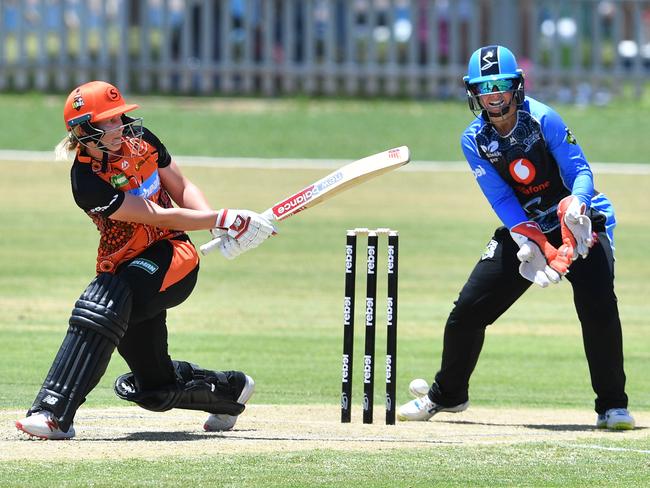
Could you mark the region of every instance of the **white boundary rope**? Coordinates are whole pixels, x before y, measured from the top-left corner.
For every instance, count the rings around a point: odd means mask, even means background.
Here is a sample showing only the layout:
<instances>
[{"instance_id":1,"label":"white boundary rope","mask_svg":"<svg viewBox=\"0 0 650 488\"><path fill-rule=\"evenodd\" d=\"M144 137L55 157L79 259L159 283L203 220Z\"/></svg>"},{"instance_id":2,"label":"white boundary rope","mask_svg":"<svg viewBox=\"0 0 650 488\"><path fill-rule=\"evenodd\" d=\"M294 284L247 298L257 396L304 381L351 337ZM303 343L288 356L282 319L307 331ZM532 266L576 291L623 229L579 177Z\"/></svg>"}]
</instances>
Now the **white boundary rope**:
<instances>
[{"instance_id":1,"label":"white boundary rope","mask_svg":"<svg viewBox=\"0 0 650 488\"><path fill-rule=\"evenodd\" d=\"M174 156L174 160L182 166L190 166L224 168L273 169L334 169L350 162L350 160L342 160L283 158L214 157L190 156ZM422 161L415 159L399 170L410 172L470 172L467 162L457 161ZM650 164L630 163L590 163L595 172L602 174L631 175L650 175ZM14 161L27 162L54 162L53 151L0 150L0 162L10 162Z\"/></svg>"}]
</instances>

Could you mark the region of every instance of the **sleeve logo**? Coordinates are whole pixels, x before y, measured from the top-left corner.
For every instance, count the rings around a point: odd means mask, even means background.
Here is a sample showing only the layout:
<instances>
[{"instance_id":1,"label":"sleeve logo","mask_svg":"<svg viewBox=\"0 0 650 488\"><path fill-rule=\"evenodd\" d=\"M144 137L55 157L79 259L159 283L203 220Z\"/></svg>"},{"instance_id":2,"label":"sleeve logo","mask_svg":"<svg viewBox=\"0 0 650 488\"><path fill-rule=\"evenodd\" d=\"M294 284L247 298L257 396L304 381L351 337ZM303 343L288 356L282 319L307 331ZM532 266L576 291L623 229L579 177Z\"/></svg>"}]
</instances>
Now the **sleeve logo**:
<instances>
[{"instance_id":1,"label":"sleeve logo","mask_svg":"<svg viewBox=\"0 0 650 488\"><path fill-rule=\"evenodd\" d=\"M569 144L577 145L577 143L576 139L568 127L565 128L566 134L566 139Z\"/></svg>"},{"instance_id":2,"label":"sleeve logo","mask_svg":"<svg viewBox=\"0 0 650 488\"><path fill-rule=\"evenodd\" d=\"M492 239L487 245L482 255L481 256L481 260L484 260L494 258L496 250L498 246L498 242L496 240Z\"/></svg>"},{"instance_id":3,"label":"sleeve logo","mask_svg":"<svg viewBox=\"0 0 650 488\"><path fill-rule=\"evenodd\" d=\"M486 174L486 170L480 165L479 165L475 168L477 169L472 169L471 171L475 178L477 179L482 176L485 176Z\"/></svg>"}]
</instances>

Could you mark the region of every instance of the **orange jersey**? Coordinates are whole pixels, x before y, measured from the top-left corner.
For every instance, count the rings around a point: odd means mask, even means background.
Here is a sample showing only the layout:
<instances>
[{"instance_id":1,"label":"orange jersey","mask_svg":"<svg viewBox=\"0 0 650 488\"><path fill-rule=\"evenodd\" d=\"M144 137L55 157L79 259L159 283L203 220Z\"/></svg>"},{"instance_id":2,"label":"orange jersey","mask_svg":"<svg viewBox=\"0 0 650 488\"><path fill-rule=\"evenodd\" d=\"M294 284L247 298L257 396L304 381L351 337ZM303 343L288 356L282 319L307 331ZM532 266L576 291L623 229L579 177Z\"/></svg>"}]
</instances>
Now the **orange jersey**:
<instances>
[{"instance_id":1,"label":"orange jersey","mask_svg":"<svg viewBox=\"0 0 650 488\"><path fill-rule=\"evenodd\" d=\"M171 164L171 158L164 146L153 133L144 128L143 140L137 148L132 141L126 140L123 144L123 154L138 154L133 156L120 158L103 166L101 162L78 152L71 170L71 180L74 199L78 206L83 209L96 225L100 233L100 241L98 251L96 268L97 272L114 272L120 264L135 257L155 242L162 240L184 235L184 232L159 228L144 224L113 220L109 218L121 205L127 192L149 200L164 208L173 207L170 196L162 186L158 170Z\"/></svg>"}]
</instances>

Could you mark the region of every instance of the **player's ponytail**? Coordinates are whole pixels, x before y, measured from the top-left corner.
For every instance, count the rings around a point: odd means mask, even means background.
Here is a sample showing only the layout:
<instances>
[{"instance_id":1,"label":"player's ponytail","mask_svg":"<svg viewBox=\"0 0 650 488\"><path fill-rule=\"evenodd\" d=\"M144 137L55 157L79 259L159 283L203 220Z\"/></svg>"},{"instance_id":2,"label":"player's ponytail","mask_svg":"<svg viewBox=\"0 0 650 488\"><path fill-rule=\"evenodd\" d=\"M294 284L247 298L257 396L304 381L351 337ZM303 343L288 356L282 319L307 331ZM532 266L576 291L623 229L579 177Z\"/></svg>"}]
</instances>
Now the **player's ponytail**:
<instances>
[{"instance_id":1,"label":"player's ponytail","mask_svg":"<svg viewBox=\"0 0 650 488\"><path fill-rule=\"evenodd\" d=\"M76 150L79 145L78 139L73 135L71 130L55 147L54 150L55 161L70 161L72 158L72 153Z\"/></svg>"}]
</instances>

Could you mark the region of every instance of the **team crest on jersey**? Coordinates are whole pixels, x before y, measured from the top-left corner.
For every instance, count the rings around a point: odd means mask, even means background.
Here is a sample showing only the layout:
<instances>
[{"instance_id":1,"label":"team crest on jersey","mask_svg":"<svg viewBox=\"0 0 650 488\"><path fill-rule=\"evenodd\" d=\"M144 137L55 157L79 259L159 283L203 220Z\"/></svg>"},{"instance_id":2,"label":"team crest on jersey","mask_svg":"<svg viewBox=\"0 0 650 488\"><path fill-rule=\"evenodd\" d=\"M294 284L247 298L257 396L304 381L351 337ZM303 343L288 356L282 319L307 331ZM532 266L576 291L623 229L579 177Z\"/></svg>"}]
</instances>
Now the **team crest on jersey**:
<instances>
[{"instance_id":1,"label":"team crest on jersey","mask_svg":"<svg viewBox=\"0 0 650 488\"><path fill-rule=\"evenodd\" d=\"M541 136L539 132L535 131L527 137L522 141L525 146L526 146L525 151L525 152L529 152L531 151L534 144L539 140L540 140Z\"/></svg>"},{"instance_id":2,"label":"team crest on jersey","mask_svg":"<svg viewBox=\"0 0 650 488\"><path fill-rule=\"evenodd\" d=\"M149 144L140 137L129 137L124 140L130 149L132 154L138 156L144 156L149 149ZM136 163L136 170L139 170L140 166L146 161L142 160Z\"/></svg>"},{"instance_id":3,"label":"team crest on jersey","mask_svg":"<svg viewBox=\"0 0 650 488\"><path fill-rule=\"evenodd\" d=\"M510 174L515 181L522 184L526 185L531 183L535 179L536 173L535 167L529 160L522 158L515 160L511 162L509 166L509 170Z\"/></svg>"}]
</instances>

